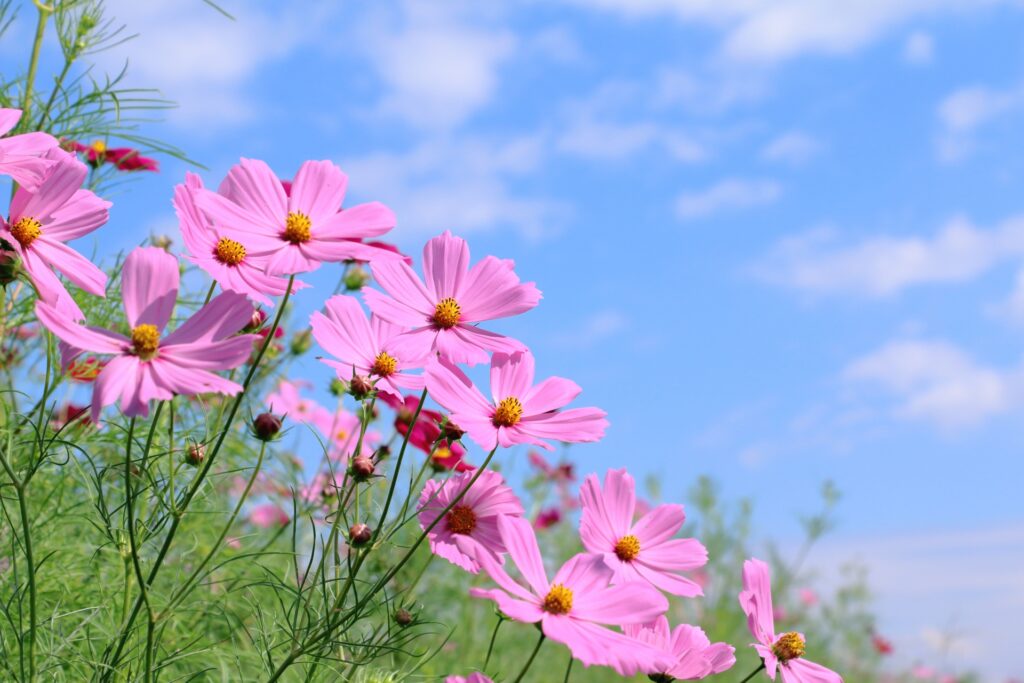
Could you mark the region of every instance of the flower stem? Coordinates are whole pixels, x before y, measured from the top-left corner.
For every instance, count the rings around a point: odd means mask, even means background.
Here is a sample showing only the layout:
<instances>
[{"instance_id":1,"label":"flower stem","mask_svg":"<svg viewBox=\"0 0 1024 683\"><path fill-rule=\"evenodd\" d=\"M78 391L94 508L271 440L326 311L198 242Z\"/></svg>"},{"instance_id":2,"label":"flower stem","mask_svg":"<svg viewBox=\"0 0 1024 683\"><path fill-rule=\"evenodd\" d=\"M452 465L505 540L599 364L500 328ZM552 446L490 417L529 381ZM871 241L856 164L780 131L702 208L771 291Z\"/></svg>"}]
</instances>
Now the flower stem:
<instances>
[{"instance_id":1,"label":"flower stem","mask_svg":"<svg viewBox=\"0 0 1024 683\"><path fill-rule=\"evenodd\" d=\"M564 678L563 683L569 683L574 661L572 653L570 652L567 666Z\"/></svg>"},{"instance_id":2,"label":"flower stem","mask_svg":"<svg viewBox=\"0 0 1024 683\"><path fill-rule=\"evenodd\" d=\"M486 673L496 640L497 635L500 628L505 619L501 614L498 614L496 623L495 624L489 644L482 670Z\"/></svg>"},{"instance_id":3,"label":"flower stem","mask_svg":"<svg viewBox=\"0 0 1024 683\"><path fill-rule=\"evenodd\" d=\"M24 131L30 129L29 115L41 48L44 41L46 25L53 8L47 6L39 2L36 2L38 17L35 37L31 53L21 106L22 116L18 129Z\"/></svg>"},{"instance_id":4,"label":"flower stem","mask_svg":"<svg viewBox=\"0 0 1024 683\"><path fill-rule=\"evenodd\" d=\"M746 683L752 679L756 674L765 669L765 665L763 659L762 661L758 668L757 668L745 677L740 683Z\"/></svg>"},{"instance_id":5,"label":"flower stem","mask_svg":"<svg viewBox=\"0 0 1024 683\"><path fill-rule=\"evenodd\" d=\"M545 635L541 633L536 645L525 665L513 682L514 683L520 683L532 664L541 646L545 639Z\"/></svg>"}]
</instances>

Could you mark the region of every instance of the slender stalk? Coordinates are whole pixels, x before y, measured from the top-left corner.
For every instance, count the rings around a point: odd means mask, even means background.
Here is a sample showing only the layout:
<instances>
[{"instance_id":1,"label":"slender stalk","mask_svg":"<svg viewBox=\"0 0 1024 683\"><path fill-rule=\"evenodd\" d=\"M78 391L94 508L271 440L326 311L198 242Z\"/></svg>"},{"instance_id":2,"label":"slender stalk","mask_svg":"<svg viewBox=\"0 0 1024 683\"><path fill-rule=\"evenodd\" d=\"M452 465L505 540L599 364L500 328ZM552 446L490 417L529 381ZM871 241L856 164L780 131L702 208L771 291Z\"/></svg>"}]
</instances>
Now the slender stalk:
<instances>
[{"instance_id":1,"label":"slender stalk","mask_svg":"<svg viewBox=\"0 0 1024 683\"><path fill-rule=\"evenodd\" d=\"M541 633L536 645L527 661L517 677L516 677L512 683L520 683L531 666L538 653L541 646L545 639L545 635Z\"/></svg>"},{"instance_id":2,"label":"slender stalk","mask_svg":"<svg viewBox=\"0 0 1024 683\"><path fill-rule=\"evenodd\" d=\"M409 424L406 437L403 442L396 463L395 471L390 484L388 494L378 522L375 534L379 535L380 531L383 527L385 521L393 498L407 446L427 396L427 389L424 388L419 401L417 407Z\"/></svg>"},{"instance_id":3,"label":"slender stalk","mask_svg":"<svg viewBox=\"0 0 1024 683\"><path fill-rule=\"evenodd\" d=\"M27 568L27 577L29 592L29 615L30 621L28 639L28 681L35 681L35 661L34 657L36 637L37 615L37 591L35 581L36 570L34 561L29 514L24 485L16 487L22 525L23 543Z\"/></svg>"},{"instance_id":4,"label":"slender stalk","mask_svg":"<svg viewBox=\"0 0 1024 683\"><path fill-rule=\"evenodd\" d=\"M740 683L746 683L752 679L753 679L755 675L765 668L764 660L762 660L761 664L753 671L744 678Z\"/></svg>"},{"instance_id":5,"label":"slender stalk","mask_svg":"<svg viewBox=\"0 0 1024 683\"><path fill-rule=\"evenodd\" d=\"M505 619L501 614L497 614L497 620L493 629L482 670L485 674L486 673L493 650L499 630Z\"/></svg>"},{"instance_id":6,"label":"slender stalk","mask_svg":"<svg viewBox=\"0 0 1024 683\"><path fill-rule=\"evenodd\" d=\"M40 54L45 35L46 24L53 9L36 0L35 4L38 11L38 16L36 32L30 58L25 87L21 104L22 116L18 128L23 131L29 129L30 110L32 102L32 98Z\"/></svg>"},{"instance_id":7,"label":"slender stalk","mask_svg":"<svg viewBox=\"0 0 1024 683\"><path fill-rule=\"evenodd\" d=\"M210 302L215 291L217 282L213 281L205 297L203 304L204 306Z\"/></svg>"},{"instance_id":8,"label":"slender stalk","mask_svg":"<svg viewBox=\"0 0 1024 683\"><path fill-rule=\"evenodd\" d=\"M574 662L573 654L570 652L563 683L569 683Z\"/></svg>"}]
</instances>

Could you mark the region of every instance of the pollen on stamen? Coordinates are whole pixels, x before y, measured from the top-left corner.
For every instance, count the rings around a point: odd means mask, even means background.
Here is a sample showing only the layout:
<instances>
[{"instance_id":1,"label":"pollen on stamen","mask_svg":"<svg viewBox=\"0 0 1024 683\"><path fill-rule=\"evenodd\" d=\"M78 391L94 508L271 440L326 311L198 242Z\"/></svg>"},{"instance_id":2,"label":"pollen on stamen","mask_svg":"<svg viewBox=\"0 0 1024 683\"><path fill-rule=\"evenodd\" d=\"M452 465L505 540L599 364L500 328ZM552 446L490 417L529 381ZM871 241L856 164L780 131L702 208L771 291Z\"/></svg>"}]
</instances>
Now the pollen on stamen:
<instances>
[{"instance_id":1,"label":"pollen on stamen","mask_svg":"<svg viewBox=\"0 0 1024 683\"><path fill-rule=\"evenodd\" d=\"M245 247L238 242L227 238L221 238L217 243L214 254L216 259L220 262L226 265L233 266L240 264L245 258L247 253Z\"/></svg>"},{"instance_id":2,"label":"pollen on stamen","mask_svg":"<svg viewBox=\"0 0 1024 683\"><path fill-rule=\"evenodd\" d=\"M282 238L294 244L301 244L307 242L311 239L311 231L312 223L310 218L305 214L298 212L289 212L286 218L285 229L282 234Z\"/></svg>"},{"instance_id":3,"label":"pollen on stamen","mask_svg":"<svg viewBox=\"0 0 1024 683\"><path fill-rule=\"evenodd\" d=\"M614 548L614 552L619 559L626 562L634 560L640 554L640 543L638 538L633 535L626 535L619 539Z\"/></svg>"},{"instance_id":4,"label":"pollen on stamen","mask_svg":"<svg viewBox=\"0 0 1024 683\"><path fill-rule=\"evenodd\" d=\"M142 360L150 360L155 356L159 345L159 332L157 326L150 324L141 324L132 329L131 335L131 340L133 348L133 352Z\"/></svg>"},{"instance_id":5,"label":"pollen on stamen","mask_svg":"<svg viewBox=\"0 0 1024 683\"><path fill-rule=\"evenodd\" d=\"M772 646L772 651L779 660L783 662L802 657L805 653L806 645L805 639L799 634L795 632L788 632L780 635Z\"/></svg>"},{"instance_id":6,"label":"pollen on stamen","mask_svg":"<svg viewBox=\"0 0 1024 683\"><path fill-rule=\"evenodd\" d=\"M436 304L433 320L438 327L444 329L449 329L456 326L461 321L461 307L455 299L450 297L446 297Z\"/></svg>"},{"instance_id":7,"label":"pollen on stamen","mask_svg":"<svg viewBox=\"0 0 1024 683\"><path fill-rule=\"evenodd\" d=\"M22 217L10 227L11 234L18 241L22 248L26 248L32 244L42 233L42 224L37 219L30 217Z\"/></svg>"},{"instance_id":8,"label":"pollen on stamen","mask_svg":"<svg viewBox=\"0 0 1024 683\"><path fill-rule=\"evenodd\" d=\"M561 584L553 584L545 597L542 605L542 609L551 614L560 615L569 613L572 609L573 603L573 594L572 590Z\"/></svg>"},{"instance_id":9,"label":"pollen on stamen","mask_svg":"<svg viewBox=\"0 0 1024 683\"><path fill-rule=\"evenodd\" d=\"M396 358L387 353L382 351L375 358L374 365L370 368L371 373L383 377L388 377L396 371L398 362Z\"/></svg>"},{"instance_id":10,"label":"pollen on stamen","mask_svg":"<svg viewBox=\"0 0 1024 683\"><path fill-rule=\"evenodd\" d=\"M465 505L457 505L448 513L446 518L449 530L454 534L467 535L471 533L476 527L477 523L477 518L473 509Z\"/></svg>"},{"instance_id":11,"label":"pollen on stamen","mask_svg":"<svg viewBox=\"0 0 1024 683\"><path fill-rule=\"evenodd\" d=\"M500 427L510 427L518 424L522 417L523 411L523 406L519 399L515 397L507 397L500 401L492 418L493 426Z\"/></svg>"}]
</instances>

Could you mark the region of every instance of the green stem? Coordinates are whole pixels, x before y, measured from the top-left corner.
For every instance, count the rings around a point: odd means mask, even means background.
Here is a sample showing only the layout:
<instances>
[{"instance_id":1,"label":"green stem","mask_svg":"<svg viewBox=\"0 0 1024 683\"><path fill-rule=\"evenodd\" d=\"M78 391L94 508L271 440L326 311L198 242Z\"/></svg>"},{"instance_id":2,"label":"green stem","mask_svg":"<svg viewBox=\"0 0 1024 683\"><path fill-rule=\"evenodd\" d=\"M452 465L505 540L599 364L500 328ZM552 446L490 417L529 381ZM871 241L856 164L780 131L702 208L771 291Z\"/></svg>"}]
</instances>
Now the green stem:
<instances>
[{"instance_id":1,"label":"green stem","mask_svg":"<svg viewBox=\"0 0 1024 683\"><path fill-rule=\"evenodd\" d=\"M517 677L514 679L513 683L520 683L531 666L538 653L541 646L545 639L545 635L541 633L536 645L527 661Z\"/></svg>"},{"instance_id":2,"label":"green stem","mask_svg":"<svg viewBox=\"0 0 1024 683\"><path fill-rule=\"evenodd\" d=\"M482 670L485 674L486 673L493 650L499 630L505 619L501 614L497 614L497 620L493 629Z\"/></svg>"},{"instance_id":3,"label":"green stem","mask_svg":"<svg viewBox=\"0 0 1024 683\"><path fill-rule=\"evenodd\" d=\"M30 58L25 87L22 100L22 117L19 123L18 129L24 131L30 128L29 118L33 92L41 49L44 40L46 24L53 9L37 1L35 2L38 12L38 17L35 37Z\"/></svg>"},{"instance_id":4,"label":"green stem","mask_svg":"<svg viewBox=\"0 0 1024 683\"><path fill-rule=\"evenodd\" d=\"M562 683L569 683L574 661L572 653L570 652L567 666L564 678Z\"/></svg>"},{"instance_id":5,"label":"green stem","mask_svg":"<svg viewBox=\"0 0 1024 683\"><path fill-rule=\"evenodd\" d=\"M215 291L217 282L213 281L207 293L203 303L204 306L210 302Z\"/></svg>"},{"instance_id":6,"label":"green stem","mask_svg":"<svg viewBox=\"0 0 1024 683\"><path fill-rule=\"evenodd\" d=\"M761 664L753 671L744 678L740 683L746 683L752 679L753 679L756 674L765 669L765 665L763 659Z\"/></svg>"},{"instance_id":7,"label":"green stem","mask_svg":"<svg viewBox=\"0 0 1024 683\"><path fill-rule=\"evenodd\" d=\"M28 681L35 681L35 663L34 656L36 637L37 611L37 593L35 581L35 568L31 535L30 520L24 485L16 486L20 514L22 523L23 543L27 567L29 594L29 611L30 619L28 641Z\"/></svg>"}]
</instances>

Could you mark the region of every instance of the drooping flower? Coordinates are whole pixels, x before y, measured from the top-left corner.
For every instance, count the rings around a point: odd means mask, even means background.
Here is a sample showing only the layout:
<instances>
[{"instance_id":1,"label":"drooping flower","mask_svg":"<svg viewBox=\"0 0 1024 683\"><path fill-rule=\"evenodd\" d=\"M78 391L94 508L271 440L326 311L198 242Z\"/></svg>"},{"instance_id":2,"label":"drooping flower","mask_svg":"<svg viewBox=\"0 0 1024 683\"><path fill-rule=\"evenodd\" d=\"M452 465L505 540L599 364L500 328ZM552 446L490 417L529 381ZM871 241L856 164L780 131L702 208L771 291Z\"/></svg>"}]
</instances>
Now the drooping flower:
<instances>
[{"instance_id":1,"label":"drooping flower","mask_svg":"<svg viewBox=\"0 0 1024 683\"><path fill-rule=\"evenodd\" d=\"M369 320L356 299L345 295L336 295L325 303L326 314L315 311L311 317L311 326L314 337L323 349L339 360L321 359L325 364L334 367L340 380L349 380L355 375L369 376L378 392L390 394L396 398L402 398L402 389L423 390L423 380L421 376L409 374L408 370L422 367L423 357L413 358L398 355L392 342L405 330L376 316Z\"/></svg>"},{"instance_id":2,"label":"drooping flower","mask_svg":"<svg viewBox=\"0 0 1024 683\"><path fill-rule=\"evenodd\" d=\"M494 683L492 679L481 673L475 672L465 677L455 675L449 676L445 679L445 683Z\"/></svg>"},{"instance_id":3,"label":"drooping flower","mask_svg":"<svg viewBox=\"0 0 1024 683\"><path fill-rule=\"evenodd\" d=\"M491 360L490 381L493 401L487 400L466 375L449 360L441 358L430 361L425 374L430 396L451 412L452 420L485 450L519 444L532 444L550 450L554 449L546 440L569 442L592 442L601 439L608 424L605 411L595 408L578 408L560 410L581 392L579 386L567 379L553 376L534 385L534 357L529 351L512 354L495 353Z\"/></svg>"},{"instance_id":4,"label":"drooping flower","mask_svg":"<svg viewBox=\"0 0 1024 683\"><path fill-rule=\"evenodd\" d=\"M25 189L35 192L54 164L54 160L47 157L47 152L57 147L58 141L52 136L43 132L30 132L28 133L0 138L0 175L8 176ZM2 108L0 112L0 136L4 136L17 125L22 115L22 110Z\"/></svg>"},{"instance_id":5,"label":"drooping flower","mask_svg":"<svg viewBox=\"0 0 1024 683\"><path fill-rule=\"evenodd\" d=\"M503 562L504 545L497 528L497 519L503 516L521 516L524 511L519 499L497 471L485 470L462 498L428 534L431 551L459 567L474 574L480 571L479 554L484 553L496 562ZM419 499L418 518L422 529L426 530L469 484L474 475L468 472L442 481L431 479L425 484Z\"/></svg>"},{"instance_id":6,"label":"drooping flower","mask_svg":"<svg viewBox=\"0 0 1024 683\"><path fill-rule=\"evenodd\" d=\"M379 236L390 230L395 224L394 214L382 204L374 202L339 210L345 195L348 179L342 170L329 161L306 161L299 169L287 194L278 178L266 163L258 160L243 159L233 167L216 193L206 189L196 190L197 205L221 230L238 232L253 246L255 256L267 256L267 272L273 275L306 272L318 268L321 262L335 262L353 259L372 261L399 258L389 251L368 246L357 240Z\"/></svg>"},{"instance_id":7,"label":"drooping flower","mask_svg":"<svg viewBox=\"0 0 1024 683\"><path fill-rule=\"evenodd\" d=\"M189 253L184 257L208 273L224 290L240 292L268 306L274 306L271 297L282 296L288 289L288 278L267 275L265 271L266 258L251 255L253 248L246 236L233 233L231 238L211 223L195 204L195 192L203 188L202 182L198 175L186 172L185 183L175 186L173 203L178 219L183 240ZM292 293L308 285L296 280L292 288Z\"/></svg>"},{"instance_id":8,"label":"drooping flower","mask_svg":"<svg viewBox=\"0 0 1024 683\"><path fill-rule=\"evenodd\" d=\"M192 395L204 393L237 394L242 386L213 373L237 367L247 359L253 342L253 335L237 334L251 318L252 306L243 295L227 291L212 300L167 336L162 336L176 302L179 283L178 260L160 248L136 248L128 255L122 271L122 294L130 332L129 338L107 330L77 324L46 303L38 302L36 306L37 317L54 334L72 347L99 354L113 356L100 372L94 384L92 403L92 420L96 421L102 407L120 400L122 412L128 416L147 416L149 400L169 400L175 395Z\"/></svg>"},{"instance_id":9,"label":"drooping flower","mask_svg":"<svg viewBox=\"0 0 1024 683\"><path fill-rule=\"evenodd\" d=\"M773 681L777 671L781 671L783 683L842 683L842 677L827 668L803 658L807 642L803 634L789 631L776 636L774 624L769 566L759 559L750 559L743 563L743 590L739 595L740 605L747 617L748 628L757 641L753 646L763 660L766 673Z\"/></svg>"},{"instance_id":10,"label":"drooping flower","mask_svg":"<svg viewBox=\"0 0 1024 683\"><path fill-rule=\"evenodd\" d=\"M54 164L35 191L20 186L11 201L9 221L0 222L0 237L12 247L39 293L41 300L58 307L80 320L81 313L53 270L59 270L74 284L93 295L104 297L107 280L106 273L64 243L82 237L107 222L110 203L81 188L87 174L85 166L62 151L56 149L52 154Z\"/></svg>"},{"instance_id":11,"label":"drooping flower","mask_svg":"<svg viewBox=\"0 0 1024 683\"><path fill-rule=\"evenodd\" d=\"M698 540L674 538L685 522L684 506L676 504L659 505L635 522L635 481L625 469L607 471L603 491L596 475L587 475L580 491L582 509L580 536L584 546L589 552L599 554L614 572L614 582L646 581L671 594L689 597L702 595L703 591L697 582L680 575L681 571L693 570L705 565L708 557L706 548Z\"/></svg>"},{"instance_id":12,"label":"drooping flower","mask_svg":"<svg viewBox=\"0 0 1024 683\"><path fill-rule=\"evenodd\" d=\"M517 315L535 307L542 295L533 283L520 283L512 261L487 256L471 268L469 247L465 241L446 232L428 241L423 252L423 281L410 266L398 259L373 262L371 266L374 278L386 294L367 288L362 290L367 304L375 315L410 330L396 340L400 347L395 350L417 357L423 357L435 351L455 363L478 363L486 360L489 352L512 353L526 349L519 341L476 327L475 323Z\"/></svg>"},{"instance_id":13,"label":"drooping flower","mask_svg":"<svg viewBox=\"0 0 1024 683\"><path fill-rule=\"evenodd\" d=\"M735 649L726 643L712 643L701 628L686 624L679 624L672 630L666 617L660 616L651 623L626 625L623 630L626 635L660 650L668 656L662 660L649 662L639 670L656 680L695 680L727 670L735 664Z\"/></svg>"},{"instance_id":14,"label":"drooping flower","mask_svg":"<svg viewBox=\"0 0 1024 683\"><path fill-rule=\"evenodd\" d=\"M639 582L609 586L612 573L600 557L584 554L575 555L556 572L552 581L548 580L535 534L528 519L504 516L497 519L498 531L512 561L521 576L521 581L514 580L488 553L480 553L477 559L489 576L500 587L495 589L472 588L469 594L494 601L500 611L512 619L528 623L539 623L544 636L567 646L574 657L586 665L606 665L621 671L631 668L635 671L642 663L659 657L661 652L604 626L652 621L668 609L668 600L647 583Z\"/></svg>"}]
</instances>

